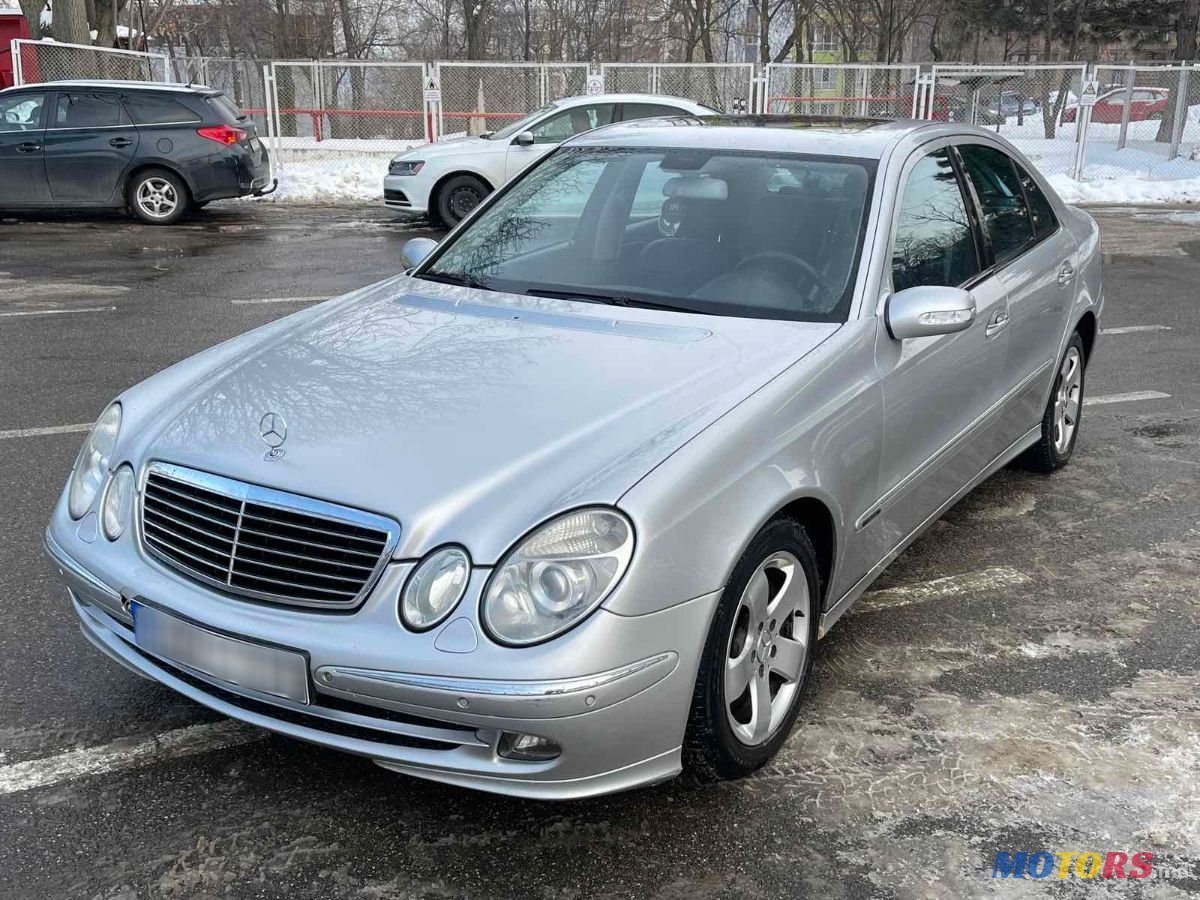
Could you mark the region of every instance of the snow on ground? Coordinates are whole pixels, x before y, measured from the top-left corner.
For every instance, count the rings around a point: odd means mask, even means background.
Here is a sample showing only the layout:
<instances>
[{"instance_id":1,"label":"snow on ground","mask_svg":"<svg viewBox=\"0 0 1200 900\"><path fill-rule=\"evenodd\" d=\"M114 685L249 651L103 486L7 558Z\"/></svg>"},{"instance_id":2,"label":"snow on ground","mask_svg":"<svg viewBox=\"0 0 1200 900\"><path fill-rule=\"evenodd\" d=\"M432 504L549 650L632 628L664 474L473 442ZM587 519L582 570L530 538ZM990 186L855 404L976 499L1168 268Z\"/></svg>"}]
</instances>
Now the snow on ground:
<instances>
[{"instance_id":1,"label":"snow on ground","mask_svg":"<svg viewBox=\"0 0 1200 900\"><path fill-rule=\"evenodd\" d=\"M361 156L336 159L326 159L307 161L285 161L277 176L280 183L276 192L264 198L268 200L308 202L364 202L381 201L383 197L383 180L387 171L389 158L385 156Z\"/></svg>"}]
</instances>

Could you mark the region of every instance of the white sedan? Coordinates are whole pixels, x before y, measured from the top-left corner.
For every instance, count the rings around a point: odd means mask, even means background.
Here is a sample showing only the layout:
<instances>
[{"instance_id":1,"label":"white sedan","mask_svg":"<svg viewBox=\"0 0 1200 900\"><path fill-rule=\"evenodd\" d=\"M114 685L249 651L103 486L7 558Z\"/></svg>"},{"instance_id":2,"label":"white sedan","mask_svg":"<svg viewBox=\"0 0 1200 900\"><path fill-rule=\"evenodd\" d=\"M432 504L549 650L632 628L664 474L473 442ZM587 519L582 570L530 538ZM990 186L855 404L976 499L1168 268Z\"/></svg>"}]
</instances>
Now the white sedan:
<instances>
[{"instance_id":1,"label":"white sedan","mask_svg":"<svg viewBox=\"0 0 1200 900\"><path fill-rule=\"evenodd\" d=\"M496 132L436 142L411 149L392 159L384 183L385 205L401 211L424 214L447 226L454 226L487 195L567 139L579 133L616 122L650 117L715 114L715 110L693 101L676 97L642 94L607 94L559 99Z\"/></svg>"}]
</instances>

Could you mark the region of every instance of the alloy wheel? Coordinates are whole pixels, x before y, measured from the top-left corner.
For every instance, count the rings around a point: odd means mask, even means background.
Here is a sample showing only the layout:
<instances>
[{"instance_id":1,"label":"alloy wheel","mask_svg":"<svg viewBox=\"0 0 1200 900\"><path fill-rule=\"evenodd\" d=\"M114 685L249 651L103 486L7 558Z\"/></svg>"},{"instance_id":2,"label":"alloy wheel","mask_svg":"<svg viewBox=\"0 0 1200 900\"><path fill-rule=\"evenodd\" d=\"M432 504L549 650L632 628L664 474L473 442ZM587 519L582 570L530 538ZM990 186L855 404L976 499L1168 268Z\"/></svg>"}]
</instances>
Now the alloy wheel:
<instances>
[{"instance_id":1,"label":"alloy wheel","mask_svg":"<svg viewBox=\"0 0 1200 900\"><path fill-rule=\"evenodd\" d=\"M179 198L175 187L166 178L156 177L151 177L144 180L138 187L135 198L140 210L150 217L155 218L166 218L176 211L179 203Z\"/></svg>"},{"instance_id":2,"label":"alloy wheel","mask_svg":"<svg viewBox=\"0 0 1200 900\"><path fill-rule=\"evenodd\" d=\"M727 643L724 665L724 702L728 724L739 741L748 746L762 745L773 736L786 719L806 667L809 633L810 600L807 577L799 560L789 552L771 554L754 572L741 596Z\"/></svg>"},{"instance_id":3,"label":"alloy wheel","mask_svg":"<svg viewBox=\"0 0 1200 900\"><path fill-rule=\"evenodd\" d=\"M1060 369L1058 385L1055 402L1053 443L1055 450L1060 456L1065 454L1069 449L1079 421L1080 409L1082 398L1082 359L1078 348L1073 346L1068 349Z\"/></svg>"}]
</instances>

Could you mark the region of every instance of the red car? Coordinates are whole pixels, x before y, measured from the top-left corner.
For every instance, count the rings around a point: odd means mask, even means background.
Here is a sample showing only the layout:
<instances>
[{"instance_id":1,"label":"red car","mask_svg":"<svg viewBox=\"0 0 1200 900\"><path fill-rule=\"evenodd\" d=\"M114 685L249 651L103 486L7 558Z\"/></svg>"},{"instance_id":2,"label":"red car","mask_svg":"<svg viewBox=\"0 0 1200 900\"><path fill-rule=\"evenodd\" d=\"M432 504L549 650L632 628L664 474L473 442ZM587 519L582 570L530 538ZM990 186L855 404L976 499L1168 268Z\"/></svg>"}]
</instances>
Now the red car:
<instances>
[{"instance_id":1,"label":"red car","mask_svg":"<svg viewBox=\"0 0 1200 900\"><path fill-rule=\"evenodd\" d=\"M1168 89L1157 87L1135 87L1132 92L1129 121L1140 121L1163 118L1166 110L1169 94ZM1119 124L1122 120L1123 108L1126 101L1127 88L1122 87L1105 92L1098 97L1092 111L1092 122ZM1077 107L1070 107L1063 112L1063 121L1069 123L1076 121Z\"/></svg>"}]
</instances>

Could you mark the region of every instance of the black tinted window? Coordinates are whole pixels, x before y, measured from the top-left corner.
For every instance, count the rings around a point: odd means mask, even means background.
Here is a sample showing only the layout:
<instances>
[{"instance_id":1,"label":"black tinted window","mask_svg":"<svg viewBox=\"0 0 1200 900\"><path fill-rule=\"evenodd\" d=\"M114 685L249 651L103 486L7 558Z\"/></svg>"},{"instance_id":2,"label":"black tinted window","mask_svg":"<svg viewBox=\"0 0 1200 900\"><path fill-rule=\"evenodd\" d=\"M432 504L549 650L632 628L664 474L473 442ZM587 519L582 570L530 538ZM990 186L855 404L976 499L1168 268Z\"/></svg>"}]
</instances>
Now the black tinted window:
<instances>
[{"instance_id":1,"label":"black tinted window","mask_svg":"<svg viewBox=\"0 0 1200 900\"><path fill-rule=\"evenodd\" d=\"M985 228L989 234L996 261L1001 263L1019 254L1033 239L1033 228L1013 163L1008 155L996 149L979 144L960 147L966 171L979 199L982 210Z\"/></svg>"},{"instance_id":2,"label":"black tinted window","mask_svg":"<svg viewBox=\"0 0 1200 900\"><path fill-rule=\"evenodd\" d=\"M54 126L65 128L106 127L129 124L115 95L95 93L61 93L58 98Z\"/></svg>"},{"instance_id":3,"label":"black tinted window","mask_svg":"<svg viewBox=\"0 0 1200 900\"><path fill-rule=\"evenodd\" d=\"M622 119L626 121L644 118L659 117L670 117L688 114L681 109L660 104L644 103L624 103L622 109Z\"/></svg>"},{"instance_id":4,"label":"black tinted window","mask_svg":"<svg viewBox=\"0 0 1200 900\"><path fill-rule=\"evenodd\" d=\"M134 123L140 125L152 125L176 123L196 123L201 121L201 117L175 98L165 95L140 94L124 96L123 101L126 110Z\"/></svg>"},{"instance_id":5,"label":"black tinted window","mask_svg":"<svg viewBox=\"0 0 1200 900\"><path fill-rule=\"evenodd\" d=\"M1039 240L1051 234L1057 227L1057 220L1049 202L1035 180L1022 168L1014 162L1027 198L1036 236Z\"/></svg>"},{"instance_id":6,"label":"black tinted window","mask_svg":"<svg viewBox=\"0 0 1200 900\"><path fill-rule=\"evenodd\" d=\"M208 105L218 111L220 119L230 125L240 123L245 117L237 106L223 94L217 94L207 98Z\"/></svg>"},{"instance_id":7,"label":"black tinted window","mask_svg":"<svg viewBox=\"0 0 1200 900\"><path fill-rule=\"evenodd\" d=\"M975 242L964 198L947 150L941 150L927 156L914 167L904 188L893 253L893 285L896 291L919 285L959 286L979 272Z\"/></svg>"}]
</instances>

